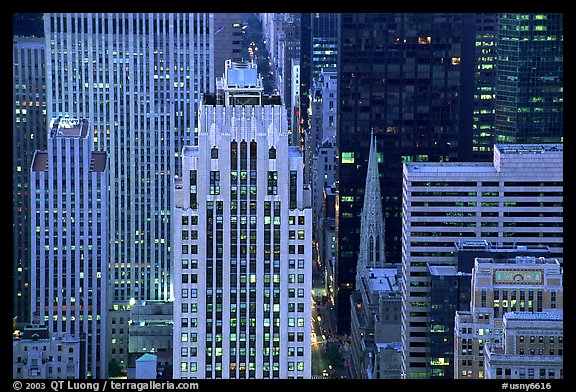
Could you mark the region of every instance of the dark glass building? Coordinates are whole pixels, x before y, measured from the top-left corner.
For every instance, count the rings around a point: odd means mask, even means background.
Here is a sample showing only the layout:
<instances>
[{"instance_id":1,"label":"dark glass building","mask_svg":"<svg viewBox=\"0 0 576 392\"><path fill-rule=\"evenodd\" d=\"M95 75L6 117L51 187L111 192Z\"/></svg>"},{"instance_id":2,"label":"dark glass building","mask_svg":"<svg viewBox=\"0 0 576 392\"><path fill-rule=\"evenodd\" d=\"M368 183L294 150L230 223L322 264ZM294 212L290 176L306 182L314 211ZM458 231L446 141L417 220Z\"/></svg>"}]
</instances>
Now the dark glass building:
<instances>
[{"instance_id":1,"label":"dark glass building","mask_svg":"<svg viewBox=\"0 0 576 392\"><path fill-rule=\"evenodd\" d=\"M459 149L461 161L491 161L493 156L493 145L497 142L495 132L496 73L497 49L498 13L465 13L464 18L463 41L468 42L472 40L473 44L463 45L461 78L464 89L462 93L462 122L461 127L465 130L460 134Z\"/></svg>"},{"instance_id":2,"label":"dark glass building","mask_svg":"<svg viewBox=\"0 0 576 392\"><path fill-rule=\"evenodd\" d=\"M458 271L456 266L432 265L428 264L430 279L430 308L428 328L429 344L429 350L430 378L454 379L454 319L456 311L465 311L470 309L471 291L471 272L463 273Z\"/></svg>"},{"instance_id":3,"label":"dark glass building","mask_svg":"<svg viewBox=\"0 0 576 392\"><path fill-rule=\"evenodd\" d=\"M557 143L563 140L563 13L538 13L524 14L520 13L510 14L504 13L499 16L496 104L496 128L499 142L510 143Z\"/></svg>"},{"instance_id":4,"label":"dark glass building","mask_svg":"<svg viewBox=\"0 0 576 392\"><path fill-rule=\"evenodd\" d=\"M392 263L401 261L401 235L402 163L410 161L457 161L461 112L461 66L463 47L463 15L458 13L341 13L338 18L338 122L337 139L339 159L337 178L337 211L336 306L339 332L348 332L350 327L349 296L354 287L359 240L360 219L371 129L378 142L378 157L386 231L385 237L386 260Z\"/></svg>"}]
</instances>

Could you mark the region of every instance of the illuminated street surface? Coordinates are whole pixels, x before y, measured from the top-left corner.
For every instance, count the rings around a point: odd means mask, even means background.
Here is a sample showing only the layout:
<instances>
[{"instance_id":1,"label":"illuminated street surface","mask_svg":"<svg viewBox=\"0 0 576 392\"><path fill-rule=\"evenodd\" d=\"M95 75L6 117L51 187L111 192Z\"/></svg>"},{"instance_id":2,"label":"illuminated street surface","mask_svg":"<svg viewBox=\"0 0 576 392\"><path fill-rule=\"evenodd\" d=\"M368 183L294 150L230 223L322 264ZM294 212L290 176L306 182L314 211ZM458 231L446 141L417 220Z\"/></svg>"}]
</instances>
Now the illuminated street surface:
<instances>
[{"instance_id":1,"label":"illuminated street surface","mask_svg":"<svg viewBox=\"0 0 576 392\"><path fill-rule=\"evenodd\" d=\"M316 247L313 246L313 286L311 295L312 307L312 374L313 378L351 378L345 360L346 354L347 344L337 336L335 331L332 326L334 322L334 317L332 313L332 305L328 300L323 306L322 299L326 294L319 262L316 253Z\"/></svg>"}]
</instances>

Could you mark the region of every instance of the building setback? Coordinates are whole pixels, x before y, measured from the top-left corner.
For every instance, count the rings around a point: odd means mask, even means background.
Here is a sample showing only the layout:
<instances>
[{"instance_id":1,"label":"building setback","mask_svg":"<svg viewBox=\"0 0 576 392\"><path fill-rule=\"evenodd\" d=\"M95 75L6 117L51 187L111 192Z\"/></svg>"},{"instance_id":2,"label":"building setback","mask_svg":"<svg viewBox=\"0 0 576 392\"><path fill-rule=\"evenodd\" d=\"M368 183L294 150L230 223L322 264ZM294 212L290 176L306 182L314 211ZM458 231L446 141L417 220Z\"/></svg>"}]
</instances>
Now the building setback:
<instances>
[{"instance_id":1,"label":"building setback","mask_svg":"<svg viewBox=\"0 0 576 392\"><path fill-rule=\"evenodd\" d=\"M402 266L402 326L403 370L405 378L430 378L429 333L427 326L430 310L430 277L427 264L457 265L455 243L473 240L485 240L504 246L549 246L551 256L562 262L563 248L563 147L560 143L539 145L495 145L493 163L480 162L404 163Z\"/></svg>"},{"instance_id":2,"label":"building setback","mask_svg":"<svg viewBox=\"0 0 576 392\"><path fill-rule=\"evenodd\" d=\"M44 50L44 38L14 37L13 46L13 124L12 151L13 217L12 221L13 277L13 317L17 317L17 322L22 325L30 323L30 262L31 258L30 189L30 167L35 150L46 150L47 144L46 89ZM26 21L27 17L19 16L21 20ZM30 22L30 33L34 24ZM33 17L39 14L32 14Z\"/></svg>"},{"instance_id":3,"label":"building setback","mask_svg":"<svg viewBox=\"0 0 576 392\"><path fill-rule=\"evenodd\" d=\"M31 165L31 208L32 250L31 292L32 318L47 326L50 334L65 334L85 340L81 360L85 365L80 371L80 378L107 378L107 357L108 263L108 233L107 229L108 211L107 153L93 150L91 140L92 128L89 120L60 117L51 121L47 152L37 151Z\"/></svg>"},{"instance_id":4,"label":"building setback","mask_svg":"<svg viewBox=\"0 0 576 392\"><path fill-rule=\"evenodd\" d=\"M218 95L205 95L200 111L198 147L186 146L182 152L182 177L174 179L174 197L173 208L175 267L174 298L174 378L311 378L311 327L312 229L311 196L309 186L303 183L302 158L299 150L288 146L286 111L278 96L263 96L262 80L253 64L227 61L225 75L218 83Z\"/></svg>"}]
</instances>

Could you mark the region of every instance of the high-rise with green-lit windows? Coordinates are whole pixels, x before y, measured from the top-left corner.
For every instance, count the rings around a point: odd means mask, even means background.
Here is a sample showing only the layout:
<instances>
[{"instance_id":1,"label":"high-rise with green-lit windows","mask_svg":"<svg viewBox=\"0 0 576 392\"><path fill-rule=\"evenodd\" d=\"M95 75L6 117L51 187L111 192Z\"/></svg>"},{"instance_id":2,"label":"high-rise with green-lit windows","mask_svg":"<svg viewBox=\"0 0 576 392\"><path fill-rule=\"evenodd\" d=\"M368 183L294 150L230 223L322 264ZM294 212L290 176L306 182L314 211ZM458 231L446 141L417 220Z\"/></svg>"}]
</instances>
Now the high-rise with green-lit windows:
<instances>
[{"instance_id":1,"label":"high-rise with green-lit windows","mask_svg":"<svg viewBox=\"0 0 576 392\"><path fill-rule=\"evenodd\" d=\"M516 13L512 14L504 13L499 15L498 49L495 121L498 142L513 143L550 143L563 141L563 13L532 13L528 14Z\"/></svg>"},{"instance_id":2,"label":"high-rise with green-lit windows","mask_svg":"<svg viewBox=\"0 0 576 392\"><path fill-rule=\"evenodd\" d=\"M495 132L496 73L498 20L498 13L476 13L469 16L473 23L474 45L474 53L472 59L474 68L473 74L472 113L471 134L472 140L467 152L472 155L460 159L469 159L473 161L488 161L492 159L492 149L496 141Z\"/></svg>"}]
</instances>

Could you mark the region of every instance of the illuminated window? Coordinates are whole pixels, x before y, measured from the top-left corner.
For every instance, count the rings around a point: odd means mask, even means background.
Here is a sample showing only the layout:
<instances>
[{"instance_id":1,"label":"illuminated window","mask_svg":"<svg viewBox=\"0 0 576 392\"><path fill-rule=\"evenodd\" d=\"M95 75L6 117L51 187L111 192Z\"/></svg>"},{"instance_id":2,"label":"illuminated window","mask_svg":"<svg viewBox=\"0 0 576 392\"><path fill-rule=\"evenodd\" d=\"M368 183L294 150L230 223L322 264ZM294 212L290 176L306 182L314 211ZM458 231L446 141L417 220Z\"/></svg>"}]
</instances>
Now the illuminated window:
<instances>
[{"instance_id":1,"label":"illuminated window","mask_svg":"<svg viewBox=\"0 0 576 392\"><path fill-rule=\"evenodd\" d=\"M354 162L354 152L343 152L342 155L342 163L345 164L353 164Z\"/></svg>"}]
</instances>

